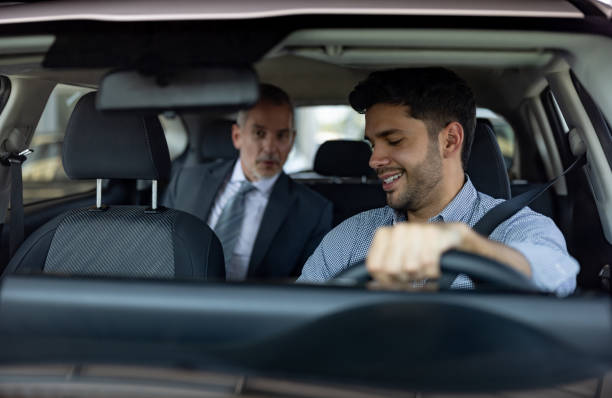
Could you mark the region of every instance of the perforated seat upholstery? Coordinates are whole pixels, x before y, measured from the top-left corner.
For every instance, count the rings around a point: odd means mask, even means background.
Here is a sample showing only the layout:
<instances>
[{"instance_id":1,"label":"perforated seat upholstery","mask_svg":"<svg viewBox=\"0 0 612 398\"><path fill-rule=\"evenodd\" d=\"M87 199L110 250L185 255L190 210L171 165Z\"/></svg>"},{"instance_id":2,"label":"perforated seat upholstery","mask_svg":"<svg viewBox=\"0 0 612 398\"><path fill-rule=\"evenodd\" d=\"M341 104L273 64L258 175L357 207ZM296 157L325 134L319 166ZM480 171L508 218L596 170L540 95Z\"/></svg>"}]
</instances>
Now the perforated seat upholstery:
<instances>
[{"instance_id":1,"label":"perforated seat upholstery","mask_svg":"<svg viewBox=\"0 0 612 398\"><path fill-rule=\"evenodd\" d=\"M100 209L93 207L68 211L41 227L24 242L10 262L5 273L43 272L76 275L96 275L153 278L176 278L224 279L225 273L221 244L210 228L195 216L172 209L153 209L137 206L116 206ZM96 111L94 92L84 96L76 106L68 125L63 150L64 167L69 177L75 179L117 178L155 180L168 178L170 166L168 149L160 123L156 117L146 118L131 115L103 114Z\"/></svg>"}]
</instances>

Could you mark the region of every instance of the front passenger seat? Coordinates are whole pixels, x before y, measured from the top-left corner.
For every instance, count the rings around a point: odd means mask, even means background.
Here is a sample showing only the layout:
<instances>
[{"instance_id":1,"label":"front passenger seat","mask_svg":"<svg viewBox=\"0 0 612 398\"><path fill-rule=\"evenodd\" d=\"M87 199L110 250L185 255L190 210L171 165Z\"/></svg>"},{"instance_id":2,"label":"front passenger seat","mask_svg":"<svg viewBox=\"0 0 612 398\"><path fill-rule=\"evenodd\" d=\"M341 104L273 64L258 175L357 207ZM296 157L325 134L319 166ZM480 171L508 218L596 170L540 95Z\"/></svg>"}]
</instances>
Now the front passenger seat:
<instances>
[{"instance_id":1,"label":"front passenger seat","mask_svg":"<svg viewBox=\"0 0 612 398\"><path fill-rule=\"evenodd\" d=\"M473 184L478 191L498 199L510 199L511 195L510 184L505 162L497 141L495 134L489 124L478 120L476 124L472 146L467 168L467 172Z\"/></svg>"},{"instance_id":2,"label":"front passenger seat","mask_svg":"<svg viewBox=\"0 0 612 398\"><path fill-rule=\"evenodd\" d=\"M153 208L134 206L118 206L106 207L101 204L101 178L154 180L154 188L157 180L169 178L170 158L161 125L156 117L140 117L132 115L99 113L95 108L95 92L82 97L75 108L68 125L63 146L63 162L66 173L72 179L98 179L98 198L96 206L71 210L53 219L33 233L21 246L9 263L5 273L35 273L39 272L75 275L97 275L148 278L174 278L225 279L225 271L221 244L210 228L196 217L181 211L156 207L156 189L153 189Z\"/></svg>"}]
</instances>

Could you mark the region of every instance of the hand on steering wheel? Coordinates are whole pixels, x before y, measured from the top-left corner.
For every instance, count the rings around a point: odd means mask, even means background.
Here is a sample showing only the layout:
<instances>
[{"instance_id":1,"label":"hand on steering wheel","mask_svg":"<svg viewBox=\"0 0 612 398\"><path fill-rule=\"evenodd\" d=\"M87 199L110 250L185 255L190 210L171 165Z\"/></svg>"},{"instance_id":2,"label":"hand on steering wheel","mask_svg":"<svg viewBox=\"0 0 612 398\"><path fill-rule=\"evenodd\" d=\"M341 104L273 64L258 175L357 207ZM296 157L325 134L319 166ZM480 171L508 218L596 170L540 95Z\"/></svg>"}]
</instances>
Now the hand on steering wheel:
<instances>
[{"instance_id":1,"label":"hand on steering wheel","mask_svg":"<svg viewBox=\"0 0 612 398\"><path fill-rule=\"evenodd\" d=\"M490 286L503 290L512 290L524 292L536 292L537 289L534 284L521 273L494 260L470 253L454 250L450 250L442 255L440 262L440 267L442 275L455 276L459 274L463 274L469 277L477 286L482 285ZM364 284L373 279L368 271L364 260L355 264L338 274L330 282L333 284Z\"/></svg>"},{"instance_id":2,"label":"hand on steering wheel","mask_svg":"<svg viewBox=\"0 0 612 398\"><path fill-rule=\"evenodd\" d=\"M521 254L512 249L484 238L472 231L466 224L458 223L436 224L400 223L393 226L379 228L374 236L366 262L368 267L362 266L362 272L372 277L383 286L391 286L408 282L427 280L437 280L443 270L445 276L444 280L449 286L454 278L448 278L449 274L464 274L470 276L473 281L484 282L501 287L524 290L535 290L526 275L516 269L524 265L524 259ZM502 258L508 260L510 264L520 264L514 267L505 266L491 258ZM459 249L473 253L483 253L483 255L464 253L457 254L456 250L449 254L443 254L453 249ZM346 280L346 273L342 273L342 277ZM362 280L366 276L359 276Z\"/></svg>"}]
</instances>

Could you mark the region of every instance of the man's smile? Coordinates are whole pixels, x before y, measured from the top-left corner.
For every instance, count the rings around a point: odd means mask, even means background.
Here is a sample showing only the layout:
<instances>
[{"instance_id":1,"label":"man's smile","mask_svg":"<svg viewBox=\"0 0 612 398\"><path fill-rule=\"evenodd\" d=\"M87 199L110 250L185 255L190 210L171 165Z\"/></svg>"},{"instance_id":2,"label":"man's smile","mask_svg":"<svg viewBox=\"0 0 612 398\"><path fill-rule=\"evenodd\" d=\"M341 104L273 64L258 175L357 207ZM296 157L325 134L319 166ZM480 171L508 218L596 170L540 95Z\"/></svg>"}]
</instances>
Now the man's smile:
<instances>
[{"instance_id":1,"label":"man's smile","mask_svg":"<svg viewBox=\"0 0 612 398\"><path fill-rule=\"evenodd\" d=\"M397 182L405 173L404 169L400 171L396 171L391 173L387 173L382 175L379 175L379 177L383 182L382 186L384 191L389 191L393 189L397 183Z\"/></svg>"}]
</instances>

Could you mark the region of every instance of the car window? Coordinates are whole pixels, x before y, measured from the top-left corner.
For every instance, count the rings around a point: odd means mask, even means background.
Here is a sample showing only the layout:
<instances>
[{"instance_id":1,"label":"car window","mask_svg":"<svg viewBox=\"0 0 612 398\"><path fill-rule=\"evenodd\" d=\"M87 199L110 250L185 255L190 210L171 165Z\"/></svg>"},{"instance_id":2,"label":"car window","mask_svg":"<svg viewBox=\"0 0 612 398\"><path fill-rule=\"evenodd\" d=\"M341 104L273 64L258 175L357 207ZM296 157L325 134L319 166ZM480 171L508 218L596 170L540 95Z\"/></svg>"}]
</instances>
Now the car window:
<instances>
[{"instance_id":1,"label":"car window","mask_svg":"<svg viewBox=\"0 0 612 398\"><path fill-rule=\"evenodd\" d=\"M320 145L325 141L342 139L355 140L363 139L365 123L364 116L354 111L349 105L334 105L332 106L303 106L295 108L295 124L297 132L296 140L293 148L284 167L285 171L289 173L307 170L312 170L316 153Z\"/></svg>"},{"instance_id":2,"label":"car window","mask_svg":"<svg viewBox=\"0 0 612 398\"><path fill-rule=\"evenodd\" d=\"M23 165L23 193L24 205L42 200L57 198L73 194L85 192L95 188L95 181L89 181L70 180L64 170L61 157L62 145L67 124L70 116L80 97L93 89L62 84L58 84L50 95L35 131L30 147L34 151Z\"/></svg>"}]
</instances>

